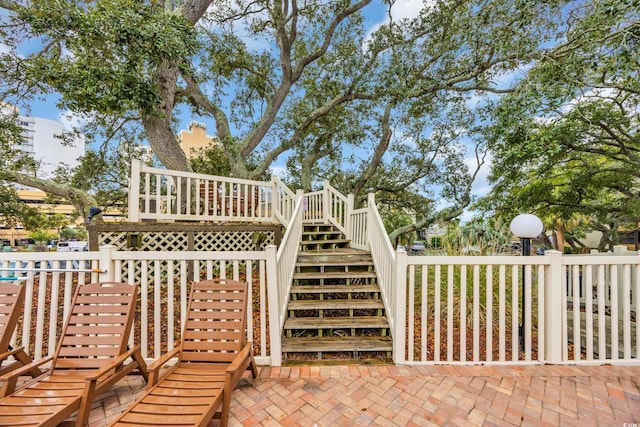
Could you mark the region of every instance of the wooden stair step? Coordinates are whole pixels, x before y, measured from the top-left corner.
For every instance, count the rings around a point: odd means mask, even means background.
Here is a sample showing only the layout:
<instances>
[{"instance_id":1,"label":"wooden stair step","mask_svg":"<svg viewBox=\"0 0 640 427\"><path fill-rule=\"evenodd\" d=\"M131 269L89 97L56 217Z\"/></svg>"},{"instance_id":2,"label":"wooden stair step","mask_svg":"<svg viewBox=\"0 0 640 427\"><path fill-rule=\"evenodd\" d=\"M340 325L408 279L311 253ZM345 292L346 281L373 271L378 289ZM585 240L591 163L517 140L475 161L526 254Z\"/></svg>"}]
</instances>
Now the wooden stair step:
<instances>
[{"instance_id":1,"label":"wooden stair step","mask_svg":"<svg viewBox=\"0 0 640 427\"><path fill-rule=\"evenodd\" d=\"M330 310L353 309L359 310L360 309L383 309L384 307L382 300L364 299L336 299L332 300L299 300L289 301L288 310L315 310L319 309Z\"/></svg>"},{"instance_id":2,"label":"wooden stair step","mask_svg":"<svg viewBox=\"0 0 640 427\"><path fill-rule=\"evenodd\" d=\"M300 264L304 266L309 265L330 265L328 266L351 265L374 265L371 257L365 257L361 255L355 255L351 253L342 251L346 248L338 248L328 252L324 251L312 252L300 252L296 264Z\"/></svg>"},{"instance_id":3,"label":"wooden stair step","mask_svg":"<svg viewBox=\"0 0 640 427\"><path fill-rule=\"evenodd\" d=\"M337 230L324 230L320 231L303 231L302 234L304 236L314 236L333 235L342 236L344 235L341 231Z\"/></svg>"},{"instance_id":4,"label":"wooden stair step","mask_svg":"<svg viewBox=\"0 0 640 427\"><path fill-rule=\"evenodd\" d=\"M341 329L356 328L360 329L377 328L389 328L386 316L355 316L353 317L324 317L322 318L314 317L290 318L285 321L284 329Z\"/></svg>"},{"instance_id":5,"label":"wooden stair step","mask_svg":"<svg viewBox=\"0 0 640 427\"><path fill-rule=\"evenodd\" d=\"M349 267L356 266L360 266L364 267L373 266L373 260L371 259L366 260L360 259L351 260L347 259L342 259L335 257L336 259L329 260L325 260L321 257L317 257L320 259L314 260L299 260L296 264L296 266L301 267L320 267L318 266L326 267L349 266Z\"/></svg>"},{"instance_id":6,"label":"wooden stair step","mask_svg":"<svg viewBox=\"0 0 640 427\"><path fill-rule=\"evenodd\" d=\"M325 240L323 239L321 240L303 240L300 242L304 245L315 244L343 244L348 243L351 241L347 239L329 239Z\"/></svg>"},{"instance_id":7,"label":"wooden stair step","mask_svg":"<svg viewBox=\"0 0 640 427\"><path fill-rule=\"evenodd\" d=\"M375 272L371 271L341 271L339 272L318 272L294 273L293 277L294 281L296 279L302 280L307 279L331 279L350 278L348 279L357 278L371 278L375 279L377 277Z\"/></svg>"},{"instance_id":8,"label":"wooden stair step","mask_svg":"<svg viewBox=\"0 0 640 427\"><path fill-rule=\"evenodd\" d=\"M293 294L300 294L309 293L313 294L326 293L346 293L369 292L371 293L376 292L380 292L379 286L375 285L298 285L292 287L290 292Z\"/></svg>"},{"instance_id":9,"label":"wooden stair step","mask_svg":"<svg viewBox=\"0 0 640 427\"><path fill-rule=\"evenodd\" d=\"M307 337L293 338L283 337L282 342L282 352L334 352L361 351L367 352L382 351L388 352L392 350L393 345L391 337L387 336L369 336L365 337Z\"/></svg>"}]
</instances>

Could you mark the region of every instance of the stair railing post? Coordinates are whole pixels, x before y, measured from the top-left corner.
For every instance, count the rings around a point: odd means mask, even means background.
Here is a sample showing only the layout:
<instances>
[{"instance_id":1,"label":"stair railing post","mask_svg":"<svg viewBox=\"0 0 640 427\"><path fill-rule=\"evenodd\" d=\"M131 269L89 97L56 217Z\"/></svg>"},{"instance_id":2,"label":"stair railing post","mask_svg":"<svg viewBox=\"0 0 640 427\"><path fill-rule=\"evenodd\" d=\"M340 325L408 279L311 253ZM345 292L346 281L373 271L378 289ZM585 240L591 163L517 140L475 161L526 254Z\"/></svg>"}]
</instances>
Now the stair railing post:
<instances>
[{"instance_id":1,"label":"stair railing post","mask_svg":"<svg viewBox=\"0 0 640 427\"><path fill-rule=\"evenodd\" d=\"M345 217L345 222L346 238L353 241L353 228L352 213L354 209L354 194L347 194L347 201Z\"/></svg>"},{"instance_id":2,"label":"stair railing post","mask_svg":"<svg viewBox=\"0 0 640 427\"><path fill-rule=\"evenodd\" d=\"M371 248L372 236L371 234L375 228L371 225L374 217L373 209L376 203L375 197L375 193L368 193L367 198L367 215L364 226L365 228L366 244Z\"/></svg>"},{"instance_id":3,"label":"stair railing post","mask_svg":"<svg viewBox=\"0 0 640 427\"><path fill-rule=\"evenodd\" d=\"M330 204L330 198L329 185L330 185L329 181L323 181L323 198L322 205L323 218L322 218L324 223L329 223L329 218L331 217L330 212L331 207Z\"/></svg>"},{"instance_id":4,"label":"stair railing post","mask_svg":"<svg viewBox=\"0 0 640 427\"><path fill-rule=\"evenodd\" d=\"M406 308L407 288L406 271L408 263L408 256L406 252L402 251L395 251L395 261L394 282L391 287L391 300L393 308L392 319L393 317L393 361L397 364L404 364L406 361L405 346L406 322Z\"/></svg>"},{"instance_id":5,"label":"stair railing post","mask_svg":"<svg viewBox=\"0 0 640 427\"><path fill-rule=\"evenodd\" d=\"M271 188L271 201L272 205L271 214L273 218L277 218L278 214L282 215L280 203L279 197L280 198L277 184L275 175L271 175L271 182L270 180Z\"/></svg>"}]
</instances>

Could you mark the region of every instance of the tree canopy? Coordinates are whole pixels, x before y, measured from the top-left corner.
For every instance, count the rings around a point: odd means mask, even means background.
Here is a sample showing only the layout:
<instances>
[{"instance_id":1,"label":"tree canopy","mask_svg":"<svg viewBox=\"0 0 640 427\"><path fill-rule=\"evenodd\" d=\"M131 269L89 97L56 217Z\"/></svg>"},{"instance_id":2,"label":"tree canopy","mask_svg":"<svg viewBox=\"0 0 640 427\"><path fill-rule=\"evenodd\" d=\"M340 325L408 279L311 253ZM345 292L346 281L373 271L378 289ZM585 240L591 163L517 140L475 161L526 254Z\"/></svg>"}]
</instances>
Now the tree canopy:
<instances>
[{"instance_id":1,"label":"tree canopy","mask_svg":"<svg viewBox=\"0 0 640 427\"><path fill-rule=\"evenodd\" d=\"M568 14L565 42L549 50L528 72L512 94L503 97L492 112L494 119L489 135L490 147L495 154L491 178L494 185L492 194L480 205L503 215L513 215L515 210L534 212L547 220L548 228L560 234L567 232L567 241L577 248L577 237L593 230L602 232L601 249L614 243L619 228L635 229L640 221L640 138L637 133L640 126L640 20L640 11L634 1L598 1L584 3Z\"/></svg>"},{"instance_id":2,"label":"tree canopy","mask_svg":"<svg viewBox=\"0 0 640 427\"><path fill-rule=\"evenodd\" d=\"M607 43L607 31L622 2L600 1L589 2L488 0L416 2L414 18L395 18L396 1L351 0L337 1L247 1L33 0L26 2L0 1L0 6L8 11L3 29L8 49L1 59L3 101L27 104L30 96L55 92L60 95L59 107L88 116L110 142L118 143L125 128L140 126L155 156L167 168L190 171L191 165L175 140L180 114L188 114L213 123L231 175L246 178L263 177L277 161L287 158L287 183L309 190L326 178L342 192L354 193L359 204L373 191L382 209L413 211L414 222L396 232L407 232L439 220L456 218L471 201L471 183L486 155L483 117L477 114L477 106L514 89L506 77L516 70L536 69L542 79L557 61L575 62L574 73L563 78L581 77L579 59L586 64L597 57L570 59L574 53ZM564 86L550 77L544 80L550 98ZM594 15L594 31L580 31ZM11 181L23 176L16 172L0 176ZM35 47L25 54L20 50L26 42ZM371 18L375 13L381 23L373 29ZM606 48L594 51L606 55Z\"/></svg>"}]
</instances>

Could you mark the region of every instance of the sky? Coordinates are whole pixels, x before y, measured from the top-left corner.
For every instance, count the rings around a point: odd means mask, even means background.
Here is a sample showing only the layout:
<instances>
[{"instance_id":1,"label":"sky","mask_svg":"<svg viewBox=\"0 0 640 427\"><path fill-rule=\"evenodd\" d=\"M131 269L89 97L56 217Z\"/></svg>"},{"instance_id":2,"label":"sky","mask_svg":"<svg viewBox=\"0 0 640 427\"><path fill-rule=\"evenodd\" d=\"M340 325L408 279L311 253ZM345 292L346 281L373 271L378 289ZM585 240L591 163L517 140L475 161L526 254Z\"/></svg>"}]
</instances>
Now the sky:
<instances>
[{"instance_id":1,"label":"sky","mask_svg":"<svg viewBox=\"0 0 640 427\"><path fill-rule=\"evenodd\" d=\"M22 114L47 118L61 122L69 129L82 120L80 117L68 111L61 111L56 106L57 96L53 94L44 99L37 100L32 103L30 112L22 111ZM392 8L391 14L394 20L416 17L423 4L423 0L396 0ZM366 8L365 18L372 32L390 19L386 13L386 7L381 0L377 0ZM473 194L478 197L486 194L491 189L486 179L488 174L490 161L480 172L473 186ZM183 107L183 113L178 116L181 123L181 129L186 129L189 123L193 120L206 122L208 135L213 133L214 126L212 120L192 116L185 112ZM281 156L272 168L274 175L282 175L285 171L286 156ZM475 158L470 157L466 160L471 169L475 165ZM463 219L467 219L470 215L467 211ZM0 43L0 53L3 47ZM432 0L426 0L427 4ZM28 51L28 46L24 53ZM473 155L472 151L469 156Z\"/></svg>"}]
</instances>

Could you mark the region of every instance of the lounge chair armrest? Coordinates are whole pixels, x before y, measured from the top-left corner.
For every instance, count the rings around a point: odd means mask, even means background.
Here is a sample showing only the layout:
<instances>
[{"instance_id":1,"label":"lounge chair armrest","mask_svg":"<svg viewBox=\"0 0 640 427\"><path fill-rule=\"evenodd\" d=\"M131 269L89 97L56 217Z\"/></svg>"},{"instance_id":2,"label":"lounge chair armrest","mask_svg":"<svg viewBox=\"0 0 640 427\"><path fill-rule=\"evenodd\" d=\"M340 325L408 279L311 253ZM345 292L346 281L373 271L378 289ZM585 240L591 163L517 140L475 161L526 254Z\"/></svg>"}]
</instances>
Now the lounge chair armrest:
<instances>
[{"instance_id":1,"label":"lounge chair armrest","mask_svg":"<svg viewBox=\"0 0 640 427\"><path fill-rule=\"evenodd\" d=\"M160 378L160 370L169 360L177 355L180 351L180 347L176 347L169 351L153 362L149 365L148 365L147 369L149 376L147 387L153 387L159 382Z\"/></svg>"},{"instance_id":2,"label":"lounge chair armrest","mask_svg":"<svg viewBox=\"0 0 640 427\"><path fill-rule=\"evenodd\" d=\"M20 352L24 350L24 347L17 347L19 348L14 348L5 352L1 354L0 355L0 360L3 360Z\"/></svg>"},{"instance_id":3,"label":"lounge chair armrest","mask_svg":"<svg viewBox=\"0 0 640 427\"><path fill-rule=\"evenodd\" d=\"M147 369L150 371L159 369L167 363L171 358L176 357L180 350L180 347L176 347L162 355L156 360L150 364L149 364Z\"/></svg>"},{"instance_id":4,"label":"lounge chair armrest","mask_svg":"<svg viewBox=\"0 0 640 427\"><path fill-rule=\"evenodd\" d=\"M35 368L37 369L40 366L53 360L55 356L51 355L20 367L5 374L0 377L0 397L5 397L14 392L16 387L18 378L21 376L26 375Z\"/></svg>"},{"instance_id":5,"label":"lounge chair armrest","mask_svg":"<svg viewBox=\"0 0 640 427\"><path fill-rule=\"evenodd\" d=\"M247 343L235 357L229 366L225 369L226 377L226 384L230 389L234 389L248 366L253 363L253 357L251 353L252 347L250 343Z\"/></svg>"},{"instance_id":6,"label":"lounge chair armrest","mask_svg":"<svg viewBox=\"0 0 640 427\"><path fill-rule=\"evenodd\" d=\"M38 367L53 360L54 356L51 355L44 358L42 358L26 365L20 367L0 377L0 382L4 382L9 380L26 374L35 367ZM15 349L20 350L21 349Z\"/></svg>"},{"instance_id":7,"label":"lounge chair armrest","mask_svg":"<svg viewBox=\"0 0 640 427\"><path fill-rule=\"evenodd\" d=\"M96 381L101 377L106 374L111 370L124 363L128 358L133 356L135 353L140 351L140 347L137 346L131 349L110 361L110 363L104 366L97 371L92 374L85 377L85 381Z\"/></svg>"},{"instance_id":8,"label":"lounge chair armrest","mask_svg":"<svg viewBox=\"0 0 640 427\"><path fill-rule=\"evenodd\" d=\"M232 374L238 371L243 369L242 365L245 360L249 357L249 352L251 351L251 347L248 342L238 353L234 358L230 365L226 369L226 374Z\"/></svg>"}]
</instances>

